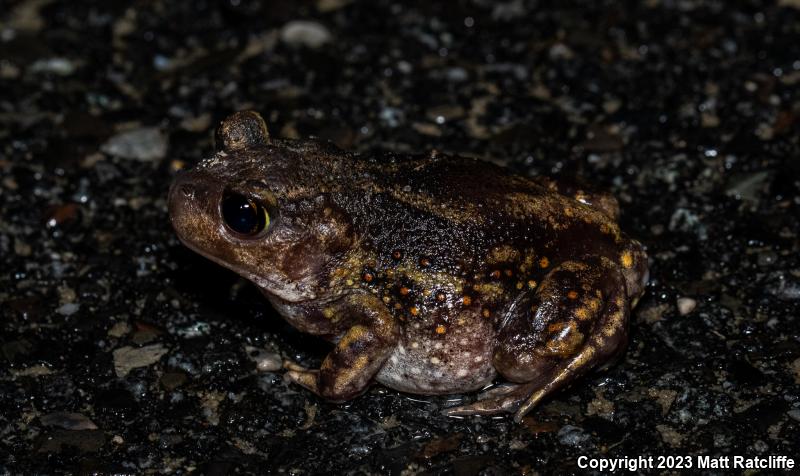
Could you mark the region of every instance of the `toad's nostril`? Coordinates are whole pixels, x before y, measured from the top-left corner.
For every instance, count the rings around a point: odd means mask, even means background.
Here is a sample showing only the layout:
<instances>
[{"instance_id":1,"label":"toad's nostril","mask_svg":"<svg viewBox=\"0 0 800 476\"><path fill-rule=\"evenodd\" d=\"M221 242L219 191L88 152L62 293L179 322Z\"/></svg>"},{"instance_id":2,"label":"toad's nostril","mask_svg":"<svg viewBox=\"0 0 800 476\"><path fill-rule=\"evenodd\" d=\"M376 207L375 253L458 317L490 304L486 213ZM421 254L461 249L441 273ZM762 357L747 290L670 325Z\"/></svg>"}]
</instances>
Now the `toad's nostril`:
<instances>
[{"instance_id":1,"label":"toad's nostril","mask_svg":"<svg viewBox=\"0 0 800 476\"><path fill-rule=\"evenodd\" d=\"M184 184L180 186L180 190L183 195L187 198L193 198L193 197L195 193L195 187L192 185L188 184Z\"/></svg>"}]
</instances>

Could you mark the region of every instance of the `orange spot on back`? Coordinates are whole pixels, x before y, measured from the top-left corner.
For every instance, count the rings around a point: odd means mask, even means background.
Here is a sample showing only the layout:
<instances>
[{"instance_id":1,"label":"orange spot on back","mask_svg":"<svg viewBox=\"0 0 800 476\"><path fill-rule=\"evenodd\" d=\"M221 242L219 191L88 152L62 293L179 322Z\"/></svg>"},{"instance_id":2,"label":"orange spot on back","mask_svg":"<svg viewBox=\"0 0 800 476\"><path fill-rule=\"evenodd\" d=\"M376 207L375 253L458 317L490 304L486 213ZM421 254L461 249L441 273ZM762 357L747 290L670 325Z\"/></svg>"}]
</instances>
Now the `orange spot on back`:
<instances>
[{"instance_id":1,"label":"orange spot on back","mask_svg":"<svg viewBox=\"0 0 800 476\"><path fill-rule=\"evenodd\" d=\"M567 296L568 298L573 300L578 298L578 292L574 290L570 290L567 294Z\"/></svg>"},{"instance_id":2,"label":"orange spot on back","mask_svg":"<svg viewBox=\"0 0 800 476\"><path fill-rule=\"evenodd\" d=\"M549 260L547 257L542 257L539 261L539 266L542 268L546 268L550 265Z\"/></svg>"},{"instance_id":3,"label":"orange spot on back","mask_svg":"<svg viewBox=\"0 0 800 476\"><path fill-rule=\"evenodd\" d=\"M467 306L471 305L472 301L472 298L469 296L463 296L462 299L462 303L466 306Z\"/></svg>"},{"instance_id":4,"label":"orange spot on back","mask_svg":"<svg viewBox=\"0 0 800 476\"><path fill-rule=\"evenodd\" d=\"M436 333L441 335L442 333L443 335L446 331L446 329L444 325L438 325L435 330Z\"/></svg>"},{"instance_id":5,"label":"orange spot on back","mask_svg":"<svg viewBox=\"0 0 800 476\"><path fill-rule=\"evenodd\" d=\"M481 312L481 315L485 318L489 318L491 315L491 311L487 308L483 308Z\"/></svg>"},{"instance_id":6,"label":"orange spot on back","mask_svg":"<svg viewBox=\"0 0 800 476\"><path fill-rule=\"evenodd\" d=\"M416 306L412 306L409 310L409 311L412 316L416 316L419 314L419 310Z\"/></svg>"},{"instance_id":7,"label":"orange spot on back","mask_svg":"<svg viewBox=\"0 0 800 476\"><path fill-rule=\"evenodd\" d=\"M399 291L401 295L408 295L410 291L410 289L404 286L400 288Z\"/></svg>"}]
</instances>

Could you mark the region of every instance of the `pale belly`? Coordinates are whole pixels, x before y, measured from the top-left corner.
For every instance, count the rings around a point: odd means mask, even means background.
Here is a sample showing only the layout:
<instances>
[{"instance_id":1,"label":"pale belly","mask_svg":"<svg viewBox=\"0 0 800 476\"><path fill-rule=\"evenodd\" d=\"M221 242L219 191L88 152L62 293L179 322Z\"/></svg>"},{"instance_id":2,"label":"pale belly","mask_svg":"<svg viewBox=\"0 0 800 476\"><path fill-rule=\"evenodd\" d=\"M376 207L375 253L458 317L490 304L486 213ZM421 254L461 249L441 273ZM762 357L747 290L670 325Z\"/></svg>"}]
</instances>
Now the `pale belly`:
<instances>
[{"instance_id":1,"label":"pale belly","mask_svg":"<svg viewBox=\"0 0 800 476\"><path fill-rule=\"evenodd\" d=\"M420 326L415 329L413 323L406 327L403 337L376 377L377 382L396 390L416 394L447 394L467 392L477 390L492 382L496 375L492 362L494 342L494 331L489 321L476 316L468 316L466 325L452 325L444 335L437 335L427 327Z\"/></svg>"}]
</instances>

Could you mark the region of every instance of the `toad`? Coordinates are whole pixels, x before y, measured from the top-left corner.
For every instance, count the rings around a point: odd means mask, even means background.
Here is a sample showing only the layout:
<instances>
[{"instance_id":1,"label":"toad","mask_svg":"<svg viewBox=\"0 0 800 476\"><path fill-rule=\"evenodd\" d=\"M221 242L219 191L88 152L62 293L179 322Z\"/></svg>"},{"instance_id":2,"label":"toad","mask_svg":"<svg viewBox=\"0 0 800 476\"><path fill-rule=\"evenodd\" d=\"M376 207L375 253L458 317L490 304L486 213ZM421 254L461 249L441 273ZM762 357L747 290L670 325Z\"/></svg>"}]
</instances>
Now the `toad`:
<instances>
[{"instance_id":1,"label":"toad","mask_svg":"<svg viewBox=\"0 0 800 476\"><path fill-rule=\"evenodd\" d=\"M436 153L417 155L384 154L357 155L316 140L283 140L271 137L260 114L244 110L224 119L217 132L218 152L176 177L169 194L169 215L179 238L189 248L253 282L292 326L334 344L318 370L286 362L287 378L326 400L341 402L362 394L373 381L402 392L427 395L471 392L485 387L500 375L508 382L482 393L474 403L446 409L447 416L513 412L517 421L546 397L591 370L612 363L626 347L629 312L643 292L647 277L647 257L641 244L625 235L617 224L619 209L614 197L546 179L519 176L490 162Z\"/></svg>"}]
</instances>

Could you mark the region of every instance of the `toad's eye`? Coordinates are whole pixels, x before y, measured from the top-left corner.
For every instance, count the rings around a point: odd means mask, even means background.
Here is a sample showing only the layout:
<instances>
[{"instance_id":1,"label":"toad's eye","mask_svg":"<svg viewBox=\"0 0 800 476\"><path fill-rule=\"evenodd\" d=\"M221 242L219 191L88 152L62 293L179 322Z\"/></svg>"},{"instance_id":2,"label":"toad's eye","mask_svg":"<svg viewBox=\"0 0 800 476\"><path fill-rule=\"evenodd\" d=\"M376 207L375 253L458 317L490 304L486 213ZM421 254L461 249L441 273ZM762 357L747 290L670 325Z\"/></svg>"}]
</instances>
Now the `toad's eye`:
<instances>
[{"instance_id":1,"label":"toad's eye","mask_svg":"<svg viewBox=\"0 0 800 476\"><path fill-rule=\"evenodd\" d=\"M223 197L221 204L221 213L226 225L236 233L247 236L254 236L266 229L269 224L270 219L266 208L253 199L239 194L231 193L226 193Z\"/></svg>"}]
</instances>

